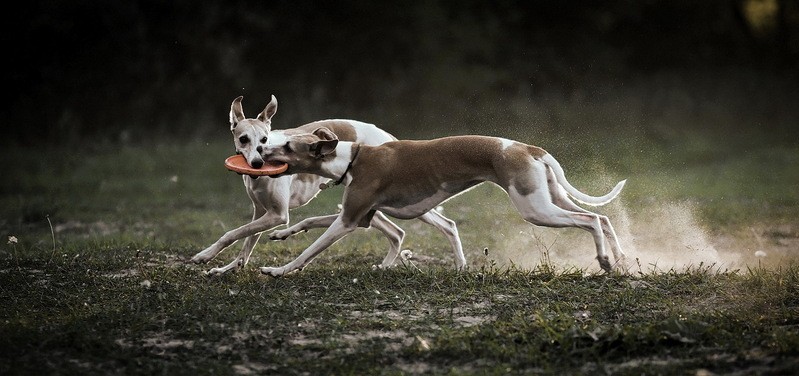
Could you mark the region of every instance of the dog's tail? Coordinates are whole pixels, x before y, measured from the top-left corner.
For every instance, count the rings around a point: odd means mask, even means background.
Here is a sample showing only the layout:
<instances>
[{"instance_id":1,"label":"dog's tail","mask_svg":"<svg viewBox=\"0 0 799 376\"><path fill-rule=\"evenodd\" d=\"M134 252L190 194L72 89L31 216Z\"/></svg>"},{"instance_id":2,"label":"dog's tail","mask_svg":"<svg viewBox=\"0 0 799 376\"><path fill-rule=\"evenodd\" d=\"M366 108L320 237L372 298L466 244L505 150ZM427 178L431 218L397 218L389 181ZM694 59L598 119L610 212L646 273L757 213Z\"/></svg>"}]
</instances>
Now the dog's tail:
<instances>
[{"instance_id":1,"label":"dog's tail","mask_svg":"<svg viewBox=\"0 0 799 376\"><path fill-rule=\"evenodd\" d=\"M599 206L607 204L618 196L627 181L625 180L620 181L610 192L603 196L599 197L591 196L581 192L571 185L566 178L563 170L558 161L548 153L541 157L541 160L552 169L556 177L558 183L563 186L567 193L576 200L584 204L594 206Z\"/></svg>"}]
</instances>

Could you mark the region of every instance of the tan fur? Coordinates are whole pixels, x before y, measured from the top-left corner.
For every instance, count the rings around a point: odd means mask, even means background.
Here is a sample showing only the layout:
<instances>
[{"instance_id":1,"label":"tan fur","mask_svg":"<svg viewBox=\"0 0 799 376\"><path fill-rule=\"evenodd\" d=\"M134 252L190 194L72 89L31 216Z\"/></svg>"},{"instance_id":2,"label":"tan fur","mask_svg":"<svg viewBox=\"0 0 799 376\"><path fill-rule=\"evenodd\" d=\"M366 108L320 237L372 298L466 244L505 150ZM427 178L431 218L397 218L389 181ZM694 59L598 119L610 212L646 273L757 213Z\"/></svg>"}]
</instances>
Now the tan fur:
<instances>
[{"instance_id":1,"label":"tan fur","mask_svg":"<svg viewBox=\"0 0 799 376\"><path fill-rule=\"evenodd\" d=\"M288 142L315 144L323 142L328 146L335 143L336 147L324 155L322 163L308 163L309 154L300 152L298 148L271 147L264 151L264 159L295 164L294 171L319 174L331 178L339 176L348 177L340 215L334 220L327 218L328 230L292 262L278 268L268 267L260 268L264 274L279 276L302 268L326 248L356 228L363 225L378 211L402 219L415 218L428 212L438 204L482 182L493 182L505 190L524 219L534 224L555 227L577 227L589 231L593 236L600 266L608 272L613 268L605 251L606 236L617 261L625 259L615 233L607 218L578 207L566 195L566 191L590 204L602 204L616 197L624 185L624 181L618 183L611 192L601 197L589 196L577 190L568 183L558 162L541 148L503 139L484 136L457 136L421 141L408 140L389 142L375 146L362 145L317 138L313 135L298 134ZM299 223L285 232L294 233L304 230ZM459 268L465 267L465 257L456 255ZM382 266L389 266L394 260L385 258Z\"/></svg>"},{"instance_id":2,"label":"tan fur","mask_svg":"<svg viewBox=\"0 0 799 376\"><path fill-rule=\"evenodd\" d=\"M422 141L407 140L387 143L376 147L362 145L358 160L353 164L351 172L353 179L350 185L350 190L360 195L348 195L346 199L355 200L359 197L375 197L374 201L393 207L400 207L413 204L442 190L449 192L454 195L485 181L489 181L504 187L510 186L516 175L527 173L530 167L529 159L534 156L531 151L538 155L543 149L531 147L521 144L515 145L504 151L495 138L480 136L458 136ZM527 195L540 187L529 180L527 184L517 185L521 194ZM413 213L402 219L414 218L417 213Z\"/></svg>"},{"instance_id":3,"label":"tan fur","mask_svg":"<svg viewBox=\"0 0 799 376\"><path fill-rule=\"evenodd\" d=\"M323 120L310 123L296 128L297 131L301 131L307 133L313 133L313 131L319 128L326 128L332 131L336 135L339 140L348 141L357 141L357 133L353 126L350 123L338 120Z\"/></svg>"}]
</instances>

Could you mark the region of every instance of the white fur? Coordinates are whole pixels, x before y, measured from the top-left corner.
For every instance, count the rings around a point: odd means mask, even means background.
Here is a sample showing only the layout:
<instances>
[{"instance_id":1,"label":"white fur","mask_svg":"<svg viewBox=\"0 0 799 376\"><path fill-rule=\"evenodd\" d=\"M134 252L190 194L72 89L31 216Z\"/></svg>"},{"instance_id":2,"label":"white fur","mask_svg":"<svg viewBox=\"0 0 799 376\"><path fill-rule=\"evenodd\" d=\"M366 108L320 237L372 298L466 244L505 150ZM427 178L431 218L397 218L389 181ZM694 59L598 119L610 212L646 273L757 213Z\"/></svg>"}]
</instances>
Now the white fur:
<instances>
[{"instance_id":1,"label":"white fur","mask_svg":"<svg viewBox=\"0 0 799 376\"><path fill-rule=\"evenodd\" d=\"M347 142L340 142L336 147L336 158L330 159L332 160L322 162L322 167L321 175L334 179L338 179L345 174L352 158L352 144Z\"/></svg>"},{"instance_id":2,"label":"white fur","mask_svg":"<svg viewBox=\"0 0 799 376\"><path fill-rule=\"evenodd\" d=\"M397 140L394 136L376 126L376 125L355 120L345 119L329 119L324 121L348 122L356 131L358 142L370 145L378 145L390 141Z\"/></svg>"},{"instance_id":3,"label":"white fur","mask_svg":"<svg viewBox=\"0 0 799 376\"><path fill-rule=\"evenodd\" d=\"M288 140L285 134L280 130L272 130L269 134L267 141L267 146L281 146L285 144Z\"/></svg>"},{"instance_id":4,"label":"white fur","mask_svg":"<svg viewBox=\"0 0 799 376\"><path fill-rule=\"evenodd\" d=\"M192 257L192 261L198 263L209 262L225 249L240 240L245 239L242 249L233 261L222 267L213 268L207 273L215 275L237 270L247 265L253 250L263 232L289 223L289 210L306 204L320 192L320 184L329 179L321 176L304 174L275 177L266 177L254 178L244 175L243 180L246 192L253 204L253 213L251 222L227 232L210 246ZM234 115L233 108L240 106L239 99L233 103L230 114L231 130L236 135L246 135L251 141L245 148L234 139L238 152L242 153L249 163L263 158L256 150L261 138L267 137L266 147L282 147L289 139L283 130L271 130L271 118L277 109L277 102L273 95L271 102L262 113L265 122L258 119L240 119ZM384 234L391 244L383 266L390 266L398 254L405 232L379 212L369 224ZM463 254L455 223L436 212L429 212L418 219L439 229L448 239L456 255ZM370 145L378 145L396 138L372 124L351 120L344 120L354 127L357 137L357 142ZM337 152L342 157L339 162L325 163L327 170L337 178L343 174L351 157L350 149L342 146ZM303 230L331 225L336 215L317 217L298 223ZM272 235L271 240L281 239L297 232L295 225L285 230L276 232L280 236Z\"/></svg>"},{"instance_id":5,"label":"white fur","mask_svg":"<svg viewBox=\"0 0 799 376\"><path fill-rule=\"evenodd\" d=\"M601 206L606 204L613 200L619 194L626 183L626 179L621 181L606 195L599 197L592 197L581 192L572 186L568 181L562 168L557 160L549 154L545 154L542 159L554 172L557 179L558 183L562 185L568 193L571 196L581 203L594 206Z\"/></svg>"},{"instance_id":6,"label":"white fur","mask_svg":"<svg viewBox=\"0 0 799 376\"><path fill-rule=\"evenodd\" d=\"M505 151L516 143L517 142L507 139L503 138L499 138L499 139L501 142L502 146L502 150Z\"/></svg>"}]
</instances>

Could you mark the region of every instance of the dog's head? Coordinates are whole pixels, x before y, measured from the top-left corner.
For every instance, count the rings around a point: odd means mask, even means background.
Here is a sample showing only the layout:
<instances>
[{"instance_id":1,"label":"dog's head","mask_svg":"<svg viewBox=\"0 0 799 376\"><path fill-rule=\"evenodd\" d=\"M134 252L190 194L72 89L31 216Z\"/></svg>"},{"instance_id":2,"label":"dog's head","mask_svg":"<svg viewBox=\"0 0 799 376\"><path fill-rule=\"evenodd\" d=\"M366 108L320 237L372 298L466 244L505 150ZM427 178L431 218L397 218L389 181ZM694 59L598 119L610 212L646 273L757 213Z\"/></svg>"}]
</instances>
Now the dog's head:
<instances>
[{"instance_id":1,"label":"dog's head","mask_svg":"<svg viewBox=\"0 0 799 376\"><path fill-rule=\"evenodd\" d=\"M289 166L286 174L301 172L314 173L320 171L321 163L328 160L335 155L335 151L339 141L336 135L326 127L320 127L310 133L296 130L276 131L263 149L263 158L270 161L287 163Z\"/></svg>"},{"instance_id":2,"label":"dog's head","mask_svg":"<svg viewBox=\"0 0 799 376\"><path fill-rule=\"evenodd\" d=\"M271 119L275 114L277 110L277 101L274 95L263 111L254 119L249 119L245 117L241 103L243 96L236 98L232 103L229 117L230 121L230 128L233 135L236 153L244 156L250 166L254 168L259 168L263 166L264 162L262 155L263 149L266 147L271 129Z\"/></svg>"}]
</instances>

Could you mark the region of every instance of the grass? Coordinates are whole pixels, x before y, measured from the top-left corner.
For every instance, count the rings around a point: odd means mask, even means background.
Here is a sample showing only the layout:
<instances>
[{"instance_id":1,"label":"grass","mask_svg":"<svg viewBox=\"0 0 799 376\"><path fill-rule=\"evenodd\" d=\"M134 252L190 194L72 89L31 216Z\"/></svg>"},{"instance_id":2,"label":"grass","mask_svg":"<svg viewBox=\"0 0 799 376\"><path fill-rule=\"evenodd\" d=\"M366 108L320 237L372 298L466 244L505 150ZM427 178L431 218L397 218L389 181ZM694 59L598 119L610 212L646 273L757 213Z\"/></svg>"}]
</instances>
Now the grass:
<instances>
[{"instance_id":1,"label":"grass","mask_svg":"<svg viewBox=\"0 0 799 376\"><path fill-rule=\"evenodd\" d=\"M574 374L789 374L799 367L799 271L796 260L799 170L797 145L766 134L745 134L715 142L726 130L644 129L624 124L598 136L588 129L574 128L565 133L532 127L528 133L507 126L483 131L542 145L560 159L575 187L598 194L622 178L631 178L619 201L598 210L611 216L632 260L628 274L599 274L588 235L578 230L542 230L524 223L498 188L485 184L444 204L444 213L458 223L470 270L456 273L445 239L417 221L397 221L408 233L404 244L415 256L392 270L378 271L370 267L382 259L387 243L373 231L358 231L333 246L303 271L277 280L258 275L256 266L287 263L320 234L317 230L280 243L260 242L246 270L218 278L206 277L206 268L185 262L224 232L249 220L250 210L239 177L223 169L221 162L231 151L227 142L141 145L103 145L79 151L67 147L45 150L39 158L31 158L24 148L11 146L1 151L5 166L24 165L26 169L8 169L0 186L0 338L0 374ZM323 192L310 204L292 212L292 220L335 211L342 192L340 187ZM726 236L740 262L720 265L708 258L690 258ZM569 122L579 122L584 113L598 113L612 123L612 115L590 108L571 113ZM215 267L229 261L234 250L228 250L211 263ZM768 251L766 259L751 256L759 248ZM716 244L719 259L729 256ZM697 235L711 240L693 243Z\"/></svg>"},{"instance_id":2,"label":"grass","mask_svg":"<svg viewBox=\"0 0 799 376\"><path fill-rule=\"evenodd\" d=\"M464 274L439 266L419 269L403 266L385 272L365 268L378 254L333 255L301 273L280 279L267 279L249 271L216 279L205 278L198 268L176 261L176 256L193 252L189 249L157 248L141 251L147 244L125 246L101 245L90 251L69 248L53 258L4 259L2 278L2 369L2 374L126 374L257 373L366 374L453 373L504 374L508 373L659 374L705 369L718 373L791 372L797 365L799 282L799 267L772 270L754 269L741 273L717 273L702 269L656 275L608 276L569 271L502 269L486 266Z\"/></svg>"}]
</instances>

